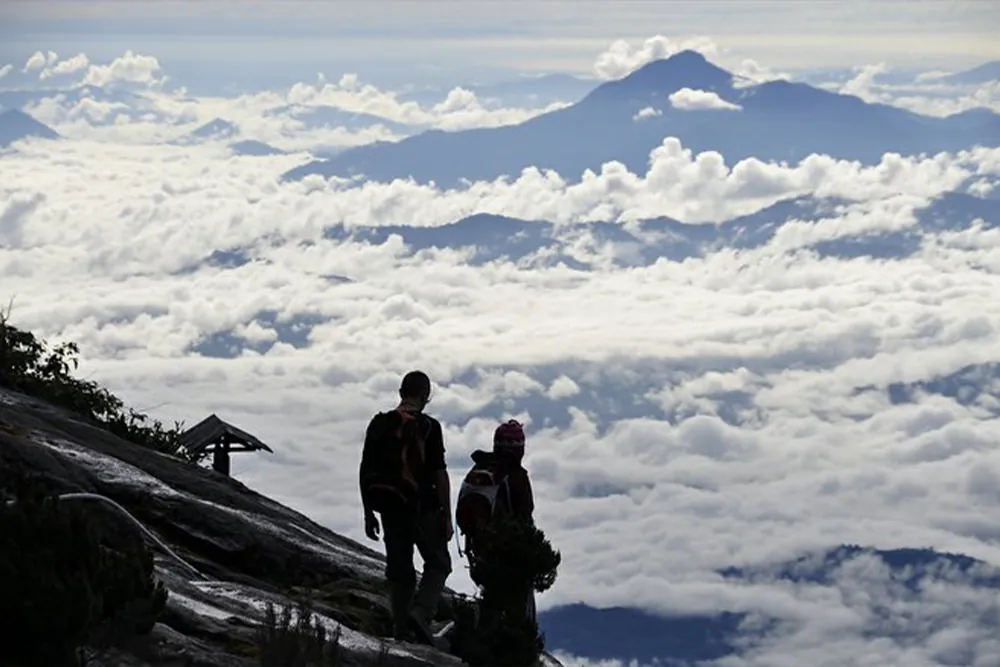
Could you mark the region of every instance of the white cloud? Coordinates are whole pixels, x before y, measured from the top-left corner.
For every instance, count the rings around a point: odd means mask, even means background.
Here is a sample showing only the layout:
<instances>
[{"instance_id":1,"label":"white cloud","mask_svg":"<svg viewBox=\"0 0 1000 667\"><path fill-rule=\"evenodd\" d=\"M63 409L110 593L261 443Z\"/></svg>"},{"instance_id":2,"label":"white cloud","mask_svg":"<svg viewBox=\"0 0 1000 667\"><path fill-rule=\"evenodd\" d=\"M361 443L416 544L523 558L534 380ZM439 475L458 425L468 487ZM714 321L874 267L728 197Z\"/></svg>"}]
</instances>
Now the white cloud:
<instances>
[{"instance_id":1,"label":"white cloud","mask_svg":"<svg viewBox=\"0 0 1000 667\"><path fill-rule=\"evenodd\" d=\"M625 40L615 40L609 45L608 49L598 55L593 66L593 70L598 79L613 80L622 78L635 70L652 61L667 58L683 50L694 50L702 53L707 57L713 57L718 51L715 42L708 37L692 37L675 40L662 35L655 35L644 40L641 47L635 49Z\"/></svg>"},{"instance_id":2,"label":"white cloud","mask_svg":"<svg viewBox=\"0 0 1000 667\"><path fill-rule=\"evenodd\" d=\"M454 481L501 418L524 417L540 524L565 556L559 580L539 606L578 600L691 613L725 608L765 610L787 620L781 633L734 665L820 664L818 650L832 663L935 664L962 640L988 662L990 644L966 618L996 601L943 583L921 603L892 599L884 571L867 561L841 570L832 589L766 582L742 587L720 581L713 568L786 558L841 542L950 549L1000 563L991 481L1000 469L989 399L968 403L929 393L909 405L891 403L883 387L999 360L1000 235L983 227L939 235L911 257L895 260L820 258L803 248L820 239L908 227L916 206L976 175L984 179L1000 174L1000 148L911 159L889 154L874 168L815 155L794 166L746 160L729 167L718 153L693 154L669 137L651 155L649 172L638 176L613 163L570 187L558 174L528 170L513 182L476 183L465 192L446 192L405 182L353 184L317 179L282 184L277 177L302 157L231 158L221 146L130 146L89 141L26 142L0 157L1 284L15 300L14 323L45 335L77 340L86 358L81 372L167 420L195 421L214 410L275 446L278 455L236 457L233 474L258 491L277 496L328 526L362 540L354 467L366 419L390 402L401 372L423 366L436 381L433 410L443 418ZM788 221L766 246L624 269L605 263L590 271L497 261L475 266L460 249L410 253L397 236L382 245L334 241L322 233L332 223L441 225L478 210L556 222L672 216L688 221L713 220L753 211L776 200L807 193L853 199L829 221ZM323 319L297 347L288 342L232 359L201 359L186 350L208 334L232 330L255 342L287 336L255 314L268 310ZM914 627L949 618L949 632L912 647L867 637L875 617L865 595L876 604L892 601ZM188 101L163 95L157 108L193 123L244 104L247 116L286 98ZM257 260L233 269L193 268L213 251L242 248ZM439 113L469 109L470 99L457 92ZM459 565L450 584L467 589L466 573ZM336 94L359 93L357 82L343 81Z\"/></svg>"},{"instance_id":3,"label":"white cloud","mask_svg":"<svg viewBox=\"0 0 1000 667\"><path fill-rule=\"evenodd\" d=\"M977 85L955 85L939 82L940 77L934 72L918 75L911 84L884 83L877 80L880 75L890 72L891 68L884 62L855 67L855 76L841 85L831 84L827 86L845 94L854 95L867 102L893 105L922 114L942 117L977 108L989 109L1000 114L1000 80Z\"/></svg>"},{"instance_id":4,"label":"white cloud","mask_svg":"<svg viewBox=\"0 0 1000 667\"><path fill-rule=\"evenodd\" d=\"M970 193L980 197L985 197L993 191L996 187L997 183L988 181L984 179L980 179L972 184L969 188Z\"/></svg>"},{"instance_id":5,"label":"white cloud","mask_svg":"<svg viewBox=\"0 0 1000 667\"><path fill-rule=\"evenodd\" d=\"M695 36L672 38L661 35L655 35L644 40L641 46L634 48L625 40L616 40L604 51L598 55L593 66L593 71L599 79L610 80L619 79L654 60L665 59L685 50L692 50L700 53L712 62L734 74L733 86L742 87L777 79L791 79L790 74L773 70L750 58L738 55L728 48L722 47L709 37Z\"/></svg>"},{"instance_id":6,"label":"white cloud","mask_svg":"<svg viewBox=\"0 0 1000 667\"><path fill-rule=\"evenodd\" d=\"M85 136L96 131L92 124L113 122L129 113L130 107L123 102L99 101L89 97L83 97L71 101L66 94L61 93L25 105L24 110L38 121L62 131L67 131L67 136L81 135ZM171 132L168 128L162 128L163 135Z\"/></svg>"},{"instance_id":7,"label":"white cloud","mask_svg":"<svg viewBox=\"0 0 1000 667\"><path fill-rule=\"evenodd\" d=\"M538 110L514 109L487 109L482 107L474 92L459 87L448 92L445 99L430 109L425 109L413 101L400 102L395 93L381 90L370 84L362 84L356 74L345 74L334 84L321 79L314 84L297 83L288 91L286 103L313 106L331 106L347 111L372 114L397 122L419 126L429 126L449 130L455 130L473 127L488 127L519 123L535 115L564 107L567 103L557 103Z\"/></svg>"},{"instance_id":8,"label":"white cloud","mask_svg":"<svg viewBox=\"0 0 1000 667\"><path fill-rule=\"evenodd\" d=\"M670 94L668 99L674 108L687 111L716 110L742 110L741 106L723 100L717 93L711 91L697 90L685 87Z\"/></svg>"},{"instance_id":9,"label":"white cloud","mask_svg":"<svg viewBox=\"0 0 1000 667\"><path fill-rule=\"evenodd\" d=\"M134 53L128 49L125 54L115 59L108 65L90 65L84 77L83 82L88 85L103 86L119 82L139 84L152 86L163 83L164 79L156 79L155 74L161 71L158 59L154 56Z\"/></svg>"},{"instance_id":10,"label":"white cloud","mask_svg":"<svg viewBox=\"0 0 1000 667\"><path fill-rule=\"evenodd\" d=\"M83 53L79 53L75 55L59 62L53 67L44 69L38 77L43 80L55 76L68 74L76 72L89 66L90 62L88 57Z\"/></svg>"},{"instance_id":11,"label":"white cloud","mask_svg":"<svg viewBox=\"0 0 1000 667\"><path fill-rule=\"evenodd\" d=\"M735 87L740 88L775 80L789 80L793 78L791 74L774 70L761 64L754 60L749 58L744 58L729 65L729 69L736 75L733 82Z\"/></svg>"},{"instance_id":12,"label":"white cloud","mask_svg":"<svg viewBox=\"0 0 1000 667\"><path fill-rule=\"evenodd\" d=\"M183 137L204 123L220 118L233 122L239 130L236 139L255 139L291 151L340 149L378 141L397 141L409 133L431 128L454 130L512 124L567 105L558 102L539 109L487 108L468 89L454 88L439 103L428 106L399 100L396 94L360 81L356 74L346 74L333 84L320 75L315 83L297 83L284 92L267 91L235 97L191 97L183 90L166 91L161 88L166 79L156 57L129 52L107 64L90 63L88 56L82 53L42 72L42 78L87 68L81 84L104 86L123 83L139 85L127 99L96 100L59 93L26 106L26 111L66 136L123 143L159 143ZM370 123L348 129L337 125L312 126L304 120L310 111L326 108L374 116ZM390 126L396 122L410 127L406 132Z\"/></svg>"},{"instance_id":13,"label":"white cloud","mask_svg":"<svg viewBox=\"0 0 1000 667\"><path fill-rule=\"evenodd\" d=\"M715 221L749 213L781 199L810 192L851 199L871 199L897 192L927 197L954 187L974 174L981 164L992 164L999 149L976 149L957 160L945 154L921 159L888 154L878 166L869 167L814 154L793 167L747 159L728 167L720 154L708 151L695 155L675 138L668 138L650 154L650 168L645 175L633 174L618 162L605 163L599 173L587 172L580 183L568 184L556 173L527 168L516 180L472 184L467 190L443 192L405 181L382 184L371 183L362 189L347 188L341 180L309 177L299 184L320 202L333 197L339 204L324 207L329 220L349 219L359 224L383 224L402 219L414 220L416 224L442 224L477 210L521 218L567 222L598 219L624 222L662 216L689 222ZM392 193L388 207L376 193Z\"/></svg>"},{"instance_id":14,"label":"white cloud","mask_svg":"<svg viewBox=\"0 0 1000 667\"><path fill-rule=\"evenodd\" d=\"M40 50L31 55L26 62L22 72L27 73L31 71L44 69L47 65L51 65L58 59L58 55L52 51L44 53Z\"/></svg>"},{"instance_id":15,"label":"white cloud","mask_svg":"<svg viewBox=\"0 0 1000 667\"><path fill-rule=\"evenodd\" d=\"M930 71L918 73L915 78L916 81L921 83L926 82L932 82L948 76L953 72L934 70L936 71Z\"/></svg>"},{"instance_id":16,"label":"white cloud","mask_svg":"<svg viewBox=\"0 0 1000 667\"><path fill-rule=\"evenodd\" d=\"M13 69L13 64L8 64L0 67L0 79L2 79L8 75Z\"/></svg>"},{"instance_id":17,"label":"white cloud","mask_svg":"<svg viewBox=\"0 0 1000 667\"><path fill-rule=\"evenodd\" d=\"M561 375L552 382L546 394L550 398L556 400L576 395L580 392L580 388L572 379L565 375Z\"/></svg>"},{"instance_id":18,"label":"white cloud","mask_svg":"<svg viewBox=\"0 0 1000 667\"><path fill-rule=\"evenodd\" d=\"M618 163L605 163L599 173L587 173L580 183L569 184L556 173L527 169L516 179L473 183L467 190L443 191L409 181L352 186L348 181L334 178L326 181L316 175L288 185L282 190L303 198L299 206L326 224L394 224L407 219L418 225L443 224L477 211L528 219L546 219L559 223L599 219L622 222L665 216L687 222L716 221L747 214L785 198L813 192L826 197L840 197L860 201L882 199L898 192L921 200L955 187L979 172L982 176L1000 171L1000 149L980 148L954 156L947 154L918 158L887 154L878 165L870 167L814 154L796 165L781 165L748 159L728 167L720 154L708 151L695 155L675 138L669 138L650 153L650 167L645 175L634 174ZM178 178L197 165L215 164L225 154L224 147L209 147L203 150L156 148L163 164L149 160L147 148L80 143L66 145L68 151L93 151L131 164L137 192L157 200L162 175L178 167ZM231 161L231 166L260 178L277 178L277 173L260 174L259 169L287 169L302 161L302 155ZM8 162L42 160L47 151L62 149L38 146L11 157ZM293 234L313 234L318 227L291 225L286 229ZM253 238L259 227L249 226L233 231L245 239Z\"/></svg>"},{"instance_id":19,"label":"white cloud","mask_svg":"<svg viewBox=\"0 0 1000 667\"><path fill-rule=\"evenodd\" d=\"M565 667L650 667L652 666L643 665L634 659L627 661L619 659L593 660L577 656L556 650L552 655Z\"/></svg>"},{"instance_id":20,"label":"white cloud","mask_svg":"<svg viewBox=\"0 0 1000 667\"><path fill-rule=\"evenodd\" d=\"M633 121L640 121L648 118L657 117L662 115L662 111L648 106L639 110L633 117Z\"/></svg>"},{"instance_id":21,"label":"white cloud","mask_svg":"<svg viewBox=\"0 0 1000 667\"><path fill-rule=\"evenodd\" d=\"M878 63L871 65L867 65L856 68L857 75L843 85L840 92L864 98L870 91L876 77L880 74L886 73L889 69L885 63Z\"/></svg>"}]
</instances>

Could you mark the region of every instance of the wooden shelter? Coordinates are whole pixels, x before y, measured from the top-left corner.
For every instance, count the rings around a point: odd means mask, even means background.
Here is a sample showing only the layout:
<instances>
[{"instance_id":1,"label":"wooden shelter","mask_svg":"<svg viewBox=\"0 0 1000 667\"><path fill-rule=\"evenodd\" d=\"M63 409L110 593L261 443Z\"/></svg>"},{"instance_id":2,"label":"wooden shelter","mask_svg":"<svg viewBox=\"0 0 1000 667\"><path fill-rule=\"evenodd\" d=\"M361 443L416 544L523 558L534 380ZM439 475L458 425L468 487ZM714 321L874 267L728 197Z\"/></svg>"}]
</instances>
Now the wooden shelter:
<instances>
[{"instance_id":1,"label":"wooden shelter","mask_svg":"<svg viewBox=\"0 0 1000 667\"><path fill-rule=\"evenodd\" d=\"M226 476L230 476L230 453L245 451L266 451L273 454L272 449L252 435L222 420L213 413L181 434L180 439L185 449L190 453L211 453L213 457L213 469Z\"/></svg>"}]
</instances>

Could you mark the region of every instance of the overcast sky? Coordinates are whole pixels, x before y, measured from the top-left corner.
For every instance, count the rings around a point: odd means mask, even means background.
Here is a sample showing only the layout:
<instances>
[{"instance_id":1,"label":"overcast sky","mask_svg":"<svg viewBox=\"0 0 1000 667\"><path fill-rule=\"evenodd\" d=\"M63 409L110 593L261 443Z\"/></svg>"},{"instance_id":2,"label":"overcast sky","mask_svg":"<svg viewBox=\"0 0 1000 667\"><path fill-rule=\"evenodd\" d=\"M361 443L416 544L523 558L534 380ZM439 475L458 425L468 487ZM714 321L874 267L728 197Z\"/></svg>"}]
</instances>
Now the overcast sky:
<instances>
[{"instance_id":1,"label":"overcast sky","mask_svg":"<svg viewBox=\"0 0 1000 667\"><path fill-rule=\"evenodd\" d=\"M797 2L765 0L652 1L535 0L420 1L338 0L334 2L273 1L269 2L195 1L65 2L4 0L0 4L0 59L21 61L42 45L59 53L83 51L98 59L110 58L130 48L154 54L177 76L221 76L224 72L254 67L260 77L284 78L291 69L308 78L318 71L354 71L395 84L404 66L409 77L487 78L517 71L564 71L591 75L594 56L616 39L639 41L654 33L670 36L708 36L732 53L785 69L844 67L882 62L898 67L963 68L1000 58L1000 4L981 0L923 2L896 0L850 0Z\"/></svg>"}]
</instances>

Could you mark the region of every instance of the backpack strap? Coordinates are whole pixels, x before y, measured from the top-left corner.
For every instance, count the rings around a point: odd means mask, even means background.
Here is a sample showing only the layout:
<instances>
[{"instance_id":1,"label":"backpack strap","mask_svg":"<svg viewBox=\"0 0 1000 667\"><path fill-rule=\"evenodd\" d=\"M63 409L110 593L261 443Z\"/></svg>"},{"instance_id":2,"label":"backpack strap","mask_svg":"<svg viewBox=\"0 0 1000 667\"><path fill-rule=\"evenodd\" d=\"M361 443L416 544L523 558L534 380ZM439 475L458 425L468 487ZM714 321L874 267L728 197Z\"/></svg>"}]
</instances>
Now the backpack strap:
<instances>
[{"instance_id":1,"label":"backpack strap","mask_svg":"<svg viewBox=\"0 0 1000 667\"><path fill-rule=\"evenodd\" d=\"M509 482L510 472L503 474L503 479L501 483L505 491L505 495L507 510L509 516L513 516L513 502Z\"/></svg>"}]
</instances>

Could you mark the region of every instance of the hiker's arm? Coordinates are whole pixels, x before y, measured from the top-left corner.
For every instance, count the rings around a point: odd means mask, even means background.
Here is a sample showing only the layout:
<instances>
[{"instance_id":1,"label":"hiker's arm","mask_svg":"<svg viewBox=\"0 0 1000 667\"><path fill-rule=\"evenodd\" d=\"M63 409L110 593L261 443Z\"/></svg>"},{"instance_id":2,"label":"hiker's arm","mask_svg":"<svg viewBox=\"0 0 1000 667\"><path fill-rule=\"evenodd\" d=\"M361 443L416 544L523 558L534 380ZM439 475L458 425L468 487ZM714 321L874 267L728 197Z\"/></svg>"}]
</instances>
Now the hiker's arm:
<instances>
[{"instance_id":1,"label":"hiker's arm","mask_svg":"<svg viewBox=\"0 0 1000 667\"><path fill-rule=\"evenodd\" d=\"M434 472L434 479L440 503L444 513L450 518L451 514L450 487L450 481L447 468L442 429L439 422L434 423L431 436L429 463L430 467Z\"/></svg>"},{"instance_id":2,"label":"hiker's arm","mask_svg":"<svg viewBox=\"0 0 1000 667\"><path fill-rule=\"evenodd\" d=\"M442 510L450 520L451 515L450 492L450 481L447 469L442 469L435 472L435 478L436 486Z\"/></svg>"},{"instance_id":3,"label":"hiker's arm","mask_svg":"<svg viewBox=\"0 0 1000 667\"><path fill-rule=\"evenodd\" d=\"M367 504L365 496L363 492L363 481L370 468L371 462L371 444L374 422L374 418L369 424L366 431L359 470L359 489L361 492L362 505L366 516L372 513Z\"/></svg>"}]
</instances>

